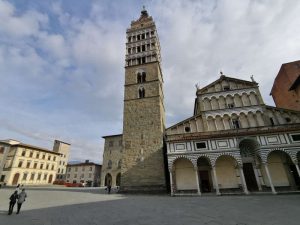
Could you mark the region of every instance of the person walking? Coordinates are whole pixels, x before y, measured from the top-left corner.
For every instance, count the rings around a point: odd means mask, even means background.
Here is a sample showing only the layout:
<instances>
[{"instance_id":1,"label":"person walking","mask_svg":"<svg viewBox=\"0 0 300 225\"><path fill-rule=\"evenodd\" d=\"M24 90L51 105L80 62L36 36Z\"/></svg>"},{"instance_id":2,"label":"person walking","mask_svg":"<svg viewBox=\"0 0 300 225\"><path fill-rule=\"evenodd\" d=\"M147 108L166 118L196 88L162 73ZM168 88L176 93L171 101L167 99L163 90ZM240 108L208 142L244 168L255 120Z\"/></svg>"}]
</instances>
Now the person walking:
<instances>
[{"instance_id":1,"label":"person walking","mask_svg":"<svg viewBox=\"0 0 300 225\"><path fill-rule=\"evenodd\" d=\"M109 183L107 187L108 194L110 194L111 190L111 184Z\"/></svg>"},{"instance_id":2,"label":"person walking","mask_svg":"<svg viewBox=\"0 0 300 225\"><path fill-rule=\"evenodd\" d=\"M17 209L17 213L15 214L19 214L21 207L25 200L27 196L27 192L26 194L24 187L21 192L18 196Z\"/></svg>"},{"instance_id":3,"label":"person walking","mask_svg":"<svg viewBox=\"0 0 300 225\"><path fill-rule=\"evenodd\" d=\"M14 191L14 192L10 197L9 208L8 215L11 215L13 211L14 206L18 198L18 191Z\"/></svg>"}]
</instances>

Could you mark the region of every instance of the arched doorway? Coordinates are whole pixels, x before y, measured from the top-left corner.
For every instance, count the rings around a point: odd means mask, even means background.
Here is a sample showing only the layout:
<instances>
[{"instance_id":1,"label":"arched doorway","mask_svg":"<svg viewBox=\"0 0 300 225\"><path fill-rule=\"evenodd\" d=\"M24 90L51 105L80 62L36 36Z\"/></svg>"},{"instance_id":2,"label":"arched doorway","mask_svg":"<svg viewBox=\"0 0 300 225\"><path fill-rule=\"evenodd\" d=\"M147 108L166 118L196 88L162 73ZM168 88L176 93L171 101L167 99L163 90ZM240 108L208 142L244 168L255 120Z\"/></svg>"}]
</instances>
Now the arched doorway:
<instances>
[{"instance_id":1,"label":"arched doorway","mask_svg":"<svg viewBox=\"0 0 300 225\"><path fill-rule=\"evenodd\" d=\"M112 185L112 178L111 174L107 173L109 174L106 174L105 179L105 186Z\"/></svg>"},{"instance_id":2,"label":"arched doorway","mask_svg":"<svg viewBox=\"0 0 300 225\"><path fill-rule=\"evenodd\" d=\"M239 187L239 180L237 176L237 172L236 169L237 165L237 161L231 156L227 155L223 155L217 158L215 168L216 166L216 171L218 182L220 189L238 189Z\"/></svg>"},{"instance_id":3,"label":"arched doorway","mask_svg":"<svg viewBox=\"0 0 300 225\"><path fill-rule=\"evenodd\" d=\"M18 183L19 178L20 174L18 173L17 172L14 176L12 183L12 185L17 185Z\"/></svg>"},{"instance_id":4,"label":"arched doorway","mask_svg":"<svg viewBox=\"0 0 300 225\"><path fill-rule=\"evenodd\" d=\"M277 150L270 153L269 154L267 160L269 169L273 184L276 187L280 187L284 188L289 187L293 189L297 189L298 188L300 184L300 180L298 174L297 175L297 170L291 159L291 158L286 152Z\"/></svg>"},{"instance_id":5,"label":"arched doorway","mask_svg":"<svg viewBox=\"0 0 300 225\"><path fill-rule=\"evenodd\" d=\"M174 162L175 174L175 178L176 190L179 191L186 191L197 190L197 184L194 167L191 161L187 159L183 158L179 158Z\"/></svg>"},{"instance_id":6,"label":"arched doorway","mask_svg":"<svg viewBox=\"0 0 300 225\"><path fill-rule=\"evenodd\" d=\"M118 173L116 177L116 186L120 186L121 180L121 173Z\"/></svg>"},{"instance_id":7,"label":"arched doorway","mask_svg":"<svg viewBox=\"0 0 300 225\"><path fill-rule=\"evenodd\" d=\"M256 159L256 151L259 147L259 145L257 141L253 139L247 138L248 139L243 139L239 144L240 153L242 158L244 175L247 187L249 191L256 191L259 189L258 186L259 180L255 166L258 159Z\"/></svg>"},{"instance_id":8,"label":"arched doorway","mask_svg":"<svg viewBox=\"0 0 300 225\"><path fill-rule=\"evenodd\" d=\"M203 193L212 191L213 183L211 173L211 168L209 160L205 157L201 157L197 160L197 164L199 179L200 191Z\"/></svg>"},{"instance_id":9,"label":"arched doorway","mask_svg":"<svg viewBox=\"0 0 300 225\"><path fill-rule=\"evenodd\" d=\"M48 179L48 183L52 183L53 175L51 174Z\"/></svg>"}]
</instances>

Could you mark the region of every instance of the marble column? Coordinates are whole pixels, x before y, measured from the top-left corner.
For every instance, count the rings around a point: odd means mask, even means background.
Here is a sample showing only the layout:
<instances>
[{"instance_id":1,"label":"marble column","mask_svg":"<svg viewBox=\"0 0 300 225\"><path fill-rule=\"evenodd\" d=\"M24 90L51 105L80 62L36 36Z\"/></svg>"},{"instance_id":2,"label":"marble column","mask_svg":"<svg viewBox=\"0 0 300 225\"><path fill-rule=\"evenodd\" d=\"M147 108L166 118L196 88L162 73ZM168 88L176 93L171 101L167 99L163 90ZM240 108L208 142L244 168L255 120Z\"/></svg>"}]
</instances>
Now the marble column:
<instances>
[{"instance_id":1,"label":"marble column","mask_svg":"<svg viewBox=\"0 0 300 225\"><path fill-rule=\"evenodd\" d=\"M169 170L170 176L170 182L171 196L174 196L173 183L173 175L172 170Z\"/></svg>"},{"instance_id":2,"label":"marble column","mask_svg":"<svg viewBox=\"0 0 300 225\"><path fill-rule=\"evenodd\" d=\"M245 194L249 194L249 193L245 179L245 176L244 175L242 166L239 166L240 176L240 178L242 183L243 189Z\"/></svg>"},{"instance_id":3,"label":"marble column","mask_svg":"<svg viewBox=\"0 0 300 225\"><path fill-rule=\"evenodd\" d=\"M277 194L276 190L275 189L270 175L267 163L264 163L264 167L269 181L271 188L273 194Z\"/></svg>"},{"instance_id":4,"label":"marble column","mask_svg":"<svg viewBox=\"0 0 300 225\"><path fill-rule=\"evenodd\" d=\"M262 191L262 188L259 176L258 171L257 165L256 167L254 164L252 164L255 176L257 184L259 191Z\"/></svg>"},{"instance_id":5,"label":"marble column","mask_svg":"<svg viewBox=\"0 0 300 225\"><path fill-rule=\"evenodd\" d=\"M193 169L195 170L196 181L197 185L197 191L198 195L201 195L200 187L199 180L198 172L198 168Z\"/></svg>"},{"instance_id":6,"label":"marble column","mask_svg":"<svg viewBox=\"0 0 300 225\"><path fill-rule=\"evenodd\" d=\"M214 184L215 182L216 193L217 195L221 195L219 189L218 181L216 171L215 166L212 166L213 174Z\"/></svg>"}]
</instances>

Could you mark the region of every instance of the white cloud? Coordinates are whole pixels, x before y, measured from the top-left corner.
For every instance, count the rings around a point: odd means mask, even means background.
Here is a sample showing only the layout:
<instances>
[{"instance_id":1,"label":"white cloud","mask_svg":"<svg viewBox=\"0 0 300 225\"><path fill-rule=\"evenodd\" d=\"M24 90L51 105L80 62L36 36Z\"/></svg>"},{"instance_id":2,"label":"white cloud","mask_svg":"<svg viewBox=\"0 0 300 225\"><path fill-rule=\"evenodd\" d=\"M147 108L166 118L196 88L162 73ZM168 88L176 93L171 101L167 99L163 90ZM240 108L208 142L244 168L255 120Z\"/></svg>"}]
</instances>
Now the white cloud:
<instances>
[{"instance_id":1,"label":"white cloud","mask_svg":"<svg viewBox=\"0 0 300 225\"><path fill-rule=\"evenodd\" d=\"M122 124L125 42L126 29L130 26L131 19L137 19L140 15L132 13L138 11L132 2L112 3L104 5L102 1L94 1L87 16L78 15L70 10L63 1L51 3L49 11L42 10L33 7L28 10L19 8L8 1L0 0L0 57L1 95L0 104L7 106L0 113L0 121L5 121L5 125L0 130L0 135L4 138L19 138L33 144L40 144L52 148L54 137L73 144L72 159L101 158L103 145L102 136L121 132ZM299 15L300 5L298 1L270 0L242 1L212 0L195 1L165 0L158 2L149 1L148 10L156 22L161 43L162 53L166 112L168 125L172 124L192 115L195 95L195 83L204 86L217 79L221 69L226 75L249 80L252 73L260 86L264 98L269 105L273 102L268 95L271 89L272 83L282 63L299 59L300 47L300 37L297 33L300 23Z\"/></svg>"}]
</instances>

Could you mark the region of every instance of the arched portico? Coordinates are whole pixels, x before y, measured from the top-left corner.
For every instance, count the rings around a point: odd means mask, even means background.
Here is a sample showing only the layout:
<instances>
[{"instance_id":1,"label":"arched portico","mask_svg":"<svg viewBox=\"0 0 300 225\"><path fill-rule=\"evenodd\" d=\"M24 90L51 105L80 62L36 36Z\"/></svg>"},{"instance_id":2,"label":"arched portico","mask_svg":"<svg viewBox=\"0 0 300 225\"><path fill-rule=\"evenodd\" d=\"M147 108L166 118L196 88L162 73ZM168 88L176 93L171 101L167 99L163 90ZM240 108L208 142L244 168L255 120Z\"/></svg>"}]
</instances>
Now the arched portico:
<instances>
[{"instance_id":1,"label":"arched portico","mask_svg":"<svg viewBox=\"0 0 300 225\"><path fill-rule=\"evenodd\" d=\"M221 190L226 191L225 189L239 189L239 181L237 177L237 173L238 173L236 169L238 166L238 164L235 158L229 155L220 155L216 160L215 166L216 170L216 173L218 181L218 185Z\"/></svg>"},{"instance_id":2,"label":"arched portico","mask_svg":"<svg viewBox=\"0 0 300 225\"><path fill-rule=\"evenodd\" d=\"M120 186L121 180L121 173L118 173L116 177L116 186Z\"/></svg>"},{"instance_id":3,"label":"arched portico","mask_svg":"<svg viewBox=\"0 0 300 225\"><path fill-rule=\"evenodd\" d=\"M300 185L300 180L296 166L291 159L290 155L284 151L279 150L275 150L268 153L267 158L267 163L270 176L274 187L285 190L286 189L297 189ZM265 185L270 186L271 185L269 181L267 180ZM268 171L264 171L265 174Z\"/></svg>"},{"instance_id":4,"label":"arched portico","mask_svg":"<svg viewBox=\"0 0 300 225\"><path fill-rule=\"evenodd\" d=\"M190 191L195 192L198 190L198 186L197 181L195 174L195 168L193 162L186 158L177 158L173 163L172 169L171 176L172 192L186 192L184 191L192 192Z\"/></svg>"}]
</instances>

